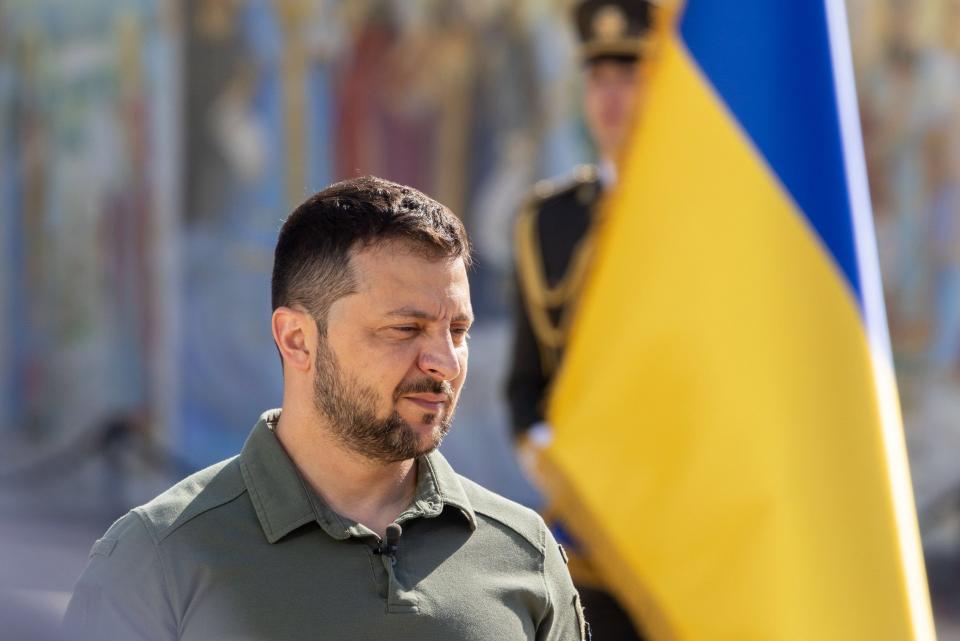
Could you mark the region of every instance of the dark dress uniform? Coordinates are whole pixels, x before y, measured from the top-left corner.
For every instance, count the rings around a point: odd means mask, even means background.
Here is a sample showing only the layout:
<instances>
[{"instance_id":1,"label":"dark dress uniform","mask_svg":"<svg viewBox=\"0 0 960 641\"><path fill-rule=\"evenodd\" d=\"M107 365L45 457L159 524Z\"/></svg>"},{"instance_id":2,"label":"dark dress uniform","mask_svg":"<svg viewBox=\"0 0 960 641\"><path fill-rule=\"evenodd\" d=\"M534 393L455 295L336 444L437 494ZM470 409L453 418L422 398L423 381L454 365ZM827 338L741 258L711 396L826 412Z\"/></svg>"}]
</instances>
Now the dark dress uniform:
<instances>
[{"instance_id":1,"label":"dark dress uniform","mask_svg":"<svg viewBox=\"0 0 960 641\"><path fill-rule=\"evenodd\" d=\"M506 390L515 438L522 449L529 437L537 438L531 428L544 421L545 404L551 384L562 359L569 328L593 254L595 219L603 192L603 185L596 167L580 166L568 178L537 184L517 218L515 234L516 282L515 320L512 359ZM650 21L650 6L645 0L586 0L577 4L574 10L584 63L588 65L606 58L634 63L642 54ZM641 638L627 614L592 572L588 559L578 554L576 543L568 538L561 523L551 520L548 508L546 516L561 541L570 544L570 569L581 595L587 619L592 626L594 638L601 641L634 640Z\"/></svg>"},{"instance_id":2,"label":"dark dress uniform","mask_svg":"<svg viewBox=\"0 0 960 641\"><path fill-rule=\"evenodd\" d=\"M512 368L508 379L507 394L516 438L522 437L527 429L544 420L544 405L549 385L561 359L573 308L589 263L592 243L589 233L601 188L595 167L581 166L568 179L556 182L546 181L537 185L519 214L515 230L517 291Z\"/></svg>"},{"instance_id":3,"label":"dark dress uniform","mask_svg":"<svg viewBox=\"0 0 960 641\"><path fill-rule=\"evenodd\" d=\"M516 302L513 353L513 360L507 384L507 395L515 437L522 442L530 427L544 421L544 404L554 375L562 357L570 321L592 256L594 219L602 193L602 186L595 167L581 166L567 180L539 183L521 211L516 224ZM624 610L596 581L587 561L578 554L576 544L568 539L560 524L552 522L559 538L571 547L571 567L594 638L600 640L632 640L641 638Z\"/></svg>"}]
</instances>

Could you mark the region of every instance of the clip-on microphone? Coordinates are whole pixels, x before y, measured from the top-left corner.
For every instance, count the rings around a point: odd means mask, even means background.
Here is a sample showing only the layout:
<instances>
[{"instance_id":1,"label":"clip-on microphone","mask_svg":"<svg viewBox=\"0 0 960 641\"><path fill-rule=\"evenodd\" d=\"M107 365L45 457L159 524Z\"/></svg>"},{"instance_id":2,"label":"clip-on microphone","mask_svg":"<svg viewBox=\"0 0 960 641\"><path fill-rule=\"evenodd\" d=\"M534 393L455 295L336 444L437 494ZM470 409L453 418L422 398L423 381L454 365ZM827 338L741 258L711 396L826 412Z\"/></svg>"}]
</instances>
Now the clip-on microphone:
<instances>
[{"instance_id":1,"label":"clip-on microphone","mask_svg":"<svg viewBox=\"0 0 960 641\"><path fill-rule=\"evenodd\" d=\"M385 539L374 552L379 555L385 555L391 558L395 562L400 537L402 533L402 529L400 525L396 523L392 523L387 526Z\"/></svg>"}]
</instances>

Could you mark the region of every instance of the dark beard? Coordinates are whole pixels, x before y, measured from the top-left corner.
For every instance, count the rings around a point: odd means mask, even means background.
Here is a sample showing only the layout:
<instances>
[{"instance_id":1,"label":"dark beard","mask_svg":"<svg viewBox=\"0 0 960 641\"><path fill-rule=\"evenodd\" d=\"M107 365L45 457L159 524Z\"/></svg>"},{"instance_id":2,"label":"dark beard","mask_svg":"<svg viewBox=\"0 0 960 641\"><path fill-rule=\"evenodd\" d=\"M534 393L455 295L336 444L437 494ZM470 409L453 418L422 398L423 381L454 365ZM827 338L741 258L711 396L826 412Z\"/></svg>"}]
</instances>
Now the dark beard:
<instances>
[{"instance_id":1,"label":"dark beard","mask_svg":"<svg viewBox=\"0 0 960 641\"><path fill-rule=\"evenodd\" d=\"M398 386L393 395L394 404L404 393L426 393L445 394L448 400L447 409L437 427L436 436L431 443L421 448L417 432L394 410L390 416L384 419L377 418L375 411L378 401L376 392L371 388L360 384L343 373L325 340L321 339L318 343L314 384L314 405L328 420L331 432L349 449L370 459L385 462L395 462L412 459L437 449L450 428L453 416L453 393L449 382L425 378ZM422 417L423 423L432 423L436 418L434 414L426 413Z\"/></svg>"}]
</instances>

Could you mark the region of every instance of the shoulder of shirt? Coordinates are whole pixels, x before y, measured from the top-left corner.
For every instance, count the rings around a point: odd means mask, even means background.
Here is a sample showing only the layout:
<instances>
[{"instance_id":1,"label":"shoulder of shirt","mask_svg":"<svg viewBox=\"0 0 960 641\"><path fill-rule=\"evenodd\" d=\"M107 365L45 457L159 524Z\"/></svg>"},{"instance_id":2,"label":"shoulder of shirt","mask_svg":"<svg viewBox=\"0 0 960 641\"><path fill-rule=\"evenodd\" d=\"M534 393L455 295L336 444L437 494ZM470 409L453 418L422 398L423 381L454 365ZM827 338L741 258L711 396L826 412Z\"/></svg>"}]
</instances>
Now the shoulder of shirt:
<instances>
[{"instance_id":1,"label":"shoulder of shirt","mask_svg":"<svg viewBox=\"0 0 960 641\"><path fill-rule=\"evenodd\" d=\"M524 202L524 209L538 211L549 209L551 205L572 198L577 198L582 187L592 188L599 180L597 166L585 164L578 166L570 172L560 177L539 181L528 194ZM586 200L592 200L593 196L591 193Z\"/></svg>"},{"instance_id":2,"label":"shoulder of shirt","mask_svg":"<svg viewBox=\"0 0 960 641\"><path fill-rule=\"evenodd\" d=\"M144 505L134 508L131 513L137 515L155 543L159 544L185 523L207 512L234 500L246 491L239 468L238 457L236 456L212 465L185 478Z\"/></svg>"},{"instance_id":3,"label":"shoulder of shirt","mask_svg":"<svg viewBox=\"0 0 960 641\"><path fill-rule=\"evenodd\" d=\"M493 492L462 476L458 477L475 513L482 516L493 520L515 532L540 554L544 555L546 527L541 517L533 510Z\"/></svg>"}]
</instances>

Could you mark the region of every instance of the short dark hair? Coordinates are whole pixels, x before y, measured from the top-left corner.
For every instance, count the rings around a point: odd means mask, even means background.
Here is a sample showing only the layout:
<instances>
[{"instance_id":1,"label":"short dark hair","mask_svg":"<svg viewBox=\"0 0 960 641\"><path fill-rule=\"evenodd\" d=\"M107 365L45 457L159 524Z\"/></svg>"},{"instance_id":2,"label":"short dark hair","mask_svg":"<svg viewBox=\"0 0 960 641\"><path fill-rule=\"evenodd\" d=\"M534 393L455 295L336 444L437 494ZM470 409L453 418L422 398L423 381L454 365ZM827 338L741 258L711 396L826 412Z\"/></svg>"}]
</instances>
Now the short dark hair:
<instances>
[{"instance_id":1,"label":"short dark hair","mask_svg":"<svg viewBox=\"0 0 960 641\"><path fill-rule=\"evenodd\" d=\"M374 246L391 241L400 241L431 259L461 258L468 267L471 261L469 243L463 224L448 208L413 188L371 176L365 176L338 182L313 195L291 213L281 228L276 246L272 279L272 308L300 305L313 316L321 333L326 333L326 316L334 301L355 291L356 281L349 264L351 250Z\"/></svg>"}]
</instances>

